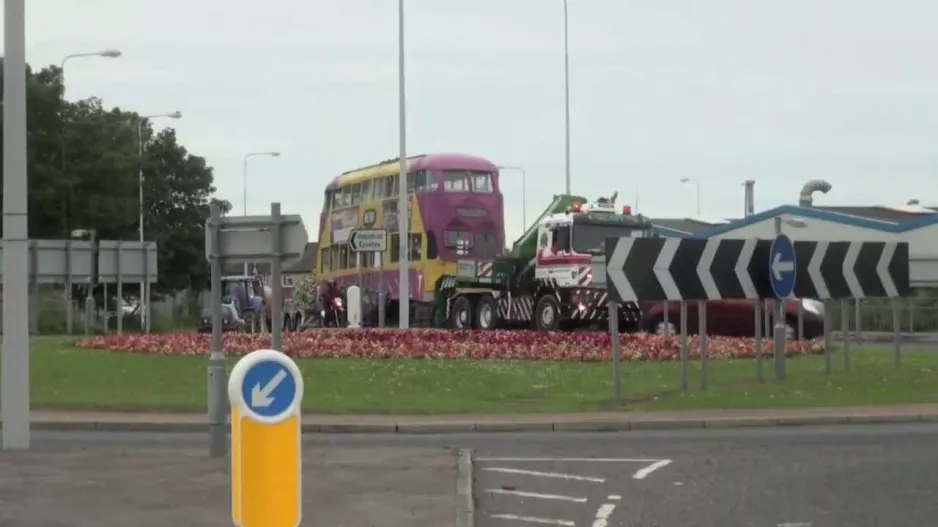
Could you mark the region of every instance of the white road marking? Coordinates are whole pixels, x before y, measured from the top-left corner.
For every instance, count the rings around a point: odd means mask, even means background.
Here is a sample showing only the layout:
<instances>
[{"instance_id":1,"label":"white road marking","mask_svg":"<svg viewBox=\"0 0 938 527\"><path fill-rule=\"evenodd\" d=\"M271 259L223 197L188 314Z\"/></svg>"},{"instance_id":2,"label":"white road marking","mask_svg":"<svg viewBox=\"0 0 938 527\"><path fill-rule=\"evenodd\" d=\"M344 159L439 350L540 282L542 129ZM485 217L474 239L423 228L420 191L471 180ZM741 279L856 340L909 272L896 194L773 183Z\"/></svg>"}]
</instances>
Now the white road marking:
<instances>
[{"instance_id":1,"label":"white road marking","mask_svg":"<svg viewBox=\"0 0 938 527\"><path fill-rule=\"evenodd\" d=\"M777 524L777 527L811 527L813 523L807 522L785 522Z\"/></svg>"},{"instance_id":2,"label":"white road marking","mask_svg":"<svg viewBox=\"0 0 938 527\"><path fill-rule=\"evenodd\" d=\"M531 492L519 491L504 489L486 489L484 493L508 495L521 497L565 501L581 503L585 503L587 498L574 497L570 496L551 494L544 494Z\"/></svg>"},{"instance_id":3,"label":"white road marking","mask_svg":"<svg viewBox=\"0 0 938 527\"><path fill-rule=\"evenodd\" d=\"M616 501L621 500L621 496L619 495L610 495L606 497L608 500L612 500Z\"/></svg>"},{"instance_id":4,"label":"white road marking","mask_svg":"<svg viewBox=\"0 0 938 527\"><path fill-rule=\"evenodd\" d=\"M649 463L659 461L659 459L633 458L586 458L564 457L559 458L541 457L480 457L473 460L477 462L572 462L602 462Z\"/></svg>"},{"instance_id":5,"label":"white road marking","mask_svg":"<svg viewBox=\"0 0 938 527\"><path fill-rule=\"evenodd\" d=\"M604 483L606 480L602 478L560 473L544 472L501 467L484 467L482 471L496 472L512 474L527 475L539 477L553 478L570 480L596 482L597 483Z\"/></svg>"},{"instance_id":6,"label":"white road marking","mask_svg":"<svg viewBox=\"0 0 938 527\"><path fill-rule=\"evenodd\" d=\"M672 460L666 459L657 461L635 472L633 479L639 480L643 479L653 472L668 465L672 463Z\"/></svg>"},{"instance_id":7,"label":"white road marking","mask_svg":"<svg viewBox=\"0 0 938 527\"><path fill-rule=\"evenodd\" d=\"M543 524L563 526L566 527L574 527L576 522L565 520L525 516L521 516L512 514L492 514L488 517L501 519Z\"/></svg>"},{"instance_id":8,"label":"white road marking","mask_svg":"<svg viewBox=\"0 0 938 527\"><path fill-rule=\"evenodd\" d=\"M608 518L616 508L616 504L604 504L599 507L595 519L591 527L607 527L608 523Z\"/></svg>"}]
</instances>

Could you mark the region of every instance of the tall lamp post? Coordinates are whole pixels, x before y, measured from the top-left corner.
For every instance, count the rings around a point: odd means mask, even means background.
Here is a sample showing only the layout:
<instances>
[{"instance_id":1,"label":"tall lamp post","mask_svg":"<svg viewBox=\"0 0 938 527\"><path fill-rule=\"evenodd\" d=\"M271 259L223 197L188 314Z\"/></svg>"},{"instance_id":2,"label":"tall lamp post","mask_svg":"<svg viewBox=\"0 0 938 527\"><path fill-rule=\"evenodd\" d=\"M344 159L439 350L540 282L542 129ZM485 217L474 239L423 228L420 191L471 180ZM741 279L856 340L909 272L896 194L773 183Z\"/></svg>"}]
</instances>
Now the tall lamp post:
<instances>
[{"instance_id":1,"label":"tall lamp post","mask_svg":"<svg viewBox=\"0 0 938 527\"><path fill-rule=\"evenodd\" d=\"M526 172L523 167L519 166L509 166L497 166L501 170L515 170L520 172L522 176L522 221L525 229L527 228L526 213Z\"/></svg>"},{"instance_id":2,"label":"tall lamp post","mask_svg":"<svg viewBox=\"0 0 938 527\"><path fill-rule=\"evenodd\" d=\"M244 156L243 163L243 215L247 216L248 190L247 192L248 172L248 160L254 157L266 156L273 157L278 157L282 154L278 151L268 151L266 152L257 152L249 153Z\"/></svg>"},{"instance_id":3,"label":"tall lamp post","mask_svg":"<svg viewBox=\"0 0 938 527\"><path fill-rule=\"evenodd\" d=\"M139 240L141 244L145 241L144 226L144 182L143 163L144 153L143 126L146 120L160 118L180 119L183 115L179 110L171 112L138 116L136 129L137 135L138 157L138 190L139 210L138 225ZM140 292L139 303L141 322L141 329L148 333L150 327L149 306L146 300L149 295L145 294L149 284L145 282L140 282Z\"/></svg>"},{"instance_id":4,"label":"tall lamp post","mask_svg":"<svg viewBox=\"0 0 938 527\"><path fill-rule=\"evenodd\" d=\"M243 196L243 215L247 216L248 190L248 162L250 158L263 156L272 157L278 157L282 154L278 151L266 151L264 152L254 152L246 154L243 159L243 172L242 176ZM243 268L244 275L248 275L249 265L246 261Z\"/></svg>"},{"instance_id":5,"label":"tall lamp post","mask_svg":"<svg viewBox=\"0 0 938 527\"><path fill-rule=\"evenodd\" d=\"M90 58L94 57L111 58L118 58L122 56L122 52L115 49L108 49L94 52L75 53L67 55L60 61L60 67L63 90L63 99L66 88L65 77L65 67L68 61L78 58ZM70 237L71 232L70 225L70 219L71 209L70 205L71 187L71 180L69 179L69 189L62 204L63 208L62 215L63 233L66 238ZM62 129L60 136L60 165L63 176L67 173L66 146L67 140L65 130L66 122L64 114L60 116ZM70 279L66 285L66 319L67 333L71 335L73 325L72 316L71 284Z\"/></svg>"},{"instance_id":6,"label":"tall lamp post","mask_svg":"<svg viewBox=\"0 0 938 527\"><path fill-rule=\"evenodd\" d=\"M2 313L3 317L2 350L0 357L2 380L0 384L0 418L3 424L0 433L3 450L27 450L30 446L30 350L28 314L24 306L28 306L29 259L27 221L28 203L26 61L25 0L5 0L3 8L4 47L3 104L3 234Z\"/></svg>"},{"instance_id":7,"label":"tall lamp post","mask_svg":"<svg viewBox=\"0 0 938 527\"><path fill-rule=\"evenodd\" d=\"M700 184L699 180L692 178L681 178L680 181L683 184L691 183L695 185L696 189L696 209L697 217L700 218L701 216L700 191Z\"/></svg>"},{"instance_id":8,"label":"tall lamp post","mask_svg":"<svg viewBox=\"0 0 938 527\"><path fill-rule=\"evenodd\" d=\"M568 19L568 0L563 0L564 28L564 78L565 100L565 194L571 194L571 166L570 153L571 149L570 144L570 88L569 63L569 42Z\"/></svg>"}]
</instances>

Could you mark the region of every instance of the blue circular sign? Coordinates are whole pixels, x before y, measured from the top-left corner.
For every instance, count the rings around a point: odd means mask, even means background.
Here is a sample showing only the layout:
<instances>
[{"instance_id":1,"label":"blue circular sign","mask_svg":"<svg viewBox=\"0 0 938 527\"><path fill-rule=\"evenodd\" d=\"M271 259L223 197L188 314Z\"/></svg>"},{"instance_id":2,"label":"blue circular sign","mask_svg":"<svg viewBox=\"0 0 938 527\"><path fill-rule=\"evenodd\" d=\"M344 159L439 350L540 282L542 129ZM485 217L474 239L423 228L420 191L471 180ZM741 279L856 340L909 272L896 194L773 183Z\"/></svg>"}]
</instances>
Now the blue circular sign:
<instances>
[{"instance_id":1,"label":"blue circular sign","mask_svg":"<svg viewBox=\"0 0 938 527\"><path fill-rule=\"evenodd\" d=\"M274 360L262 360L251 365L244 375L240 389L243 403L248 410L264 418L276 418L292 410L297 393L297 383L293 373L282 362Z\"/></svg>"},{"instance_id":2,"label":"blue circular sign","mask_svg":"<svg viewBox=\"0 0 938 527\"><path fill-rule=\"evenodd\" d=\"M794 247L790 238L784 234L780 234L774 239L770 249L769 260L769 280L774 293L778 299L789 298L793 293L796 281L796 260Z\"/></svg>"}]
</instances>

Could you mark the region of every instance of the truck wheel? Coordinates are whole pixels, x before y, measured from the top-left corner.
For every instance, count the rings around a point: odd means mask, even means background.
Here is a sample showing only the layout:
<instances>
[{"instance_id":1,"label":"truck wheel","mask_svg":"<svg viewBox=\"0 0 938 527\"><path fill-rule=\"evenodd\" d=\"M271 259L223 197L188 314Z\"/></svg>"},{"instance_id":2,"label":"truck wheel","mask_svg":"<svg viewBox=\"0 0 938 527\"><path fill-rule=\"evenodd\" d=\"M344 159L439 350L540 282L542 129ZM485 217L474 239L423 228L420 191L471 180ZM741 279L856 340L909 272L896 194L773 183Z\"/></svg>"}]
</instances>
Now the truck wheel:
<instances>
[{"instance_id":1,"label":"truck wheel","mask_svg":"<svg viewBox=\"0 0 938 527\"><path fill-rule=\"evenodd\" d=\"M496 303L494 298L490 296L483 296L478 300L476 308L475 327L481 330L490 330L495 329L498 321L497 308Z\"/></svg>"},{"instance_id":2,"label":"truck wheel","mask_svg":"<svg viewBox=\"0 0 938 527\"><path fill-rule=\"evenodd\" d=\"M557 301L553 296L547 295L541 297L536 306L534 317L534 323L537 330L542 331L554 331L559 327L560 315L559 305Z\"/></svg>"},{"instance_id":3,"label":"truck wheel","mask_svg":"<svg viewBox=\"0 0 938 527\"><path fill-rule=\"evenodd\" d=\"M449 320L450 329L464 330L471 329L473 325L473 308L472 303L468 297L464 296L458 296L452 303Z\"/></svg>"}]
</instances>

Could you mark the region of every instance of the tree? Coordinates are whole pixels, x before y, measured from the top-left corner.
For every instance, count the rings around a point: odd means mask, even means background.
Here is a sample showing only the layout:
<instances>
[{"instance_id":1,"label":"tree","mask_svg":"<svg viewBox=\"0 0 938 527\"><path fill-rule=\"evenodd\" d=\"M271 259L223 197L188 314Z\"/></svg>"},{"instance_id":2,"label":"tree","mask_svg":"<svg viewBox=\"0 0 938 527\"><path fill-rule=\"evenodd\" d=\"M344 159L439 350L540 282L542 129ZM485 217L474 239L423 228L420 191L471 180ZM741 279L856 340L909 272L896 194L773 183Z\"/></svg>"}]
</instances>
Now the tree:
<instances>
[{"instance_id":1,"label":"tree","mask_svg":"<svg viewBox=\"0 0 938 527\"><path fill-rule=\"evenodd\" d=\"M138 157L137 127L140 115L117 108L106 109L98 98L71 102L64 100L61 69L53 66L35 72L27 69L27 127L29 186L29 234L31 238L63 239L74 229L95 229L100 239L138 240L138 167L143 167L144 176L145 238L158 242L159 280L153 291L168 293L191 287L201 289L209 276L204 254L204 224L209 214L209 202L217 202L226 213L231 207L228 202L214 198L213 173L204 158L192 155L178 143L174 130L167 129L155 135L147 122L143 122L144 157Z\"/></svg>"}]
</instances>

